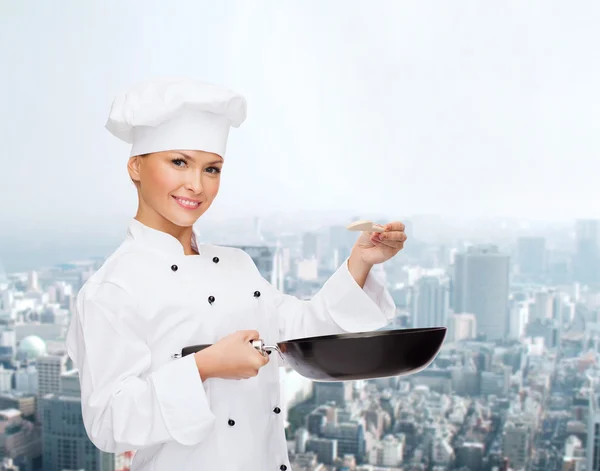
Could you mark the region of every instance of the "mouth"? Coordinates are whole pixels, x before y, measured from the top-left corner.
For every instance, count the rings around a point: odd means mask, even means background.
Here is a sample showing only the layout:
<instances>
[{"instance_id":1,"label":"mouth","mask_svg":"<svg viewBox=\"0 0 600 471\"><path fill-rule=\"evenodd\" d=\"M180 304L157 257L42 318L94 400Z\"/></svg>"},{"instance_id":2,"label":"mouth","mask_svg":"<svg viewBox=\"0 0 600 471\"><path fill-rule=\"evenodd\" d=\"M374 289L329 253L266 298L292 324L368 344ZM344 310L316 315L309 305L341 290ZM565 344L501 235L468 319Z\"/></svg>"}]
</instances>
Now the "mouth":
<instances>
[{"instance_id":1,"label":"mouth","mask_svg":"<svg viewBox=\"0 0 600 471\"><path fill-rule=\"evenodd\" d=\"M196 209L200 206L201 202L199 201L191 200L174 196L173 195L174 200L181 206L186 209Z\"/></svg>"}]
</instances>

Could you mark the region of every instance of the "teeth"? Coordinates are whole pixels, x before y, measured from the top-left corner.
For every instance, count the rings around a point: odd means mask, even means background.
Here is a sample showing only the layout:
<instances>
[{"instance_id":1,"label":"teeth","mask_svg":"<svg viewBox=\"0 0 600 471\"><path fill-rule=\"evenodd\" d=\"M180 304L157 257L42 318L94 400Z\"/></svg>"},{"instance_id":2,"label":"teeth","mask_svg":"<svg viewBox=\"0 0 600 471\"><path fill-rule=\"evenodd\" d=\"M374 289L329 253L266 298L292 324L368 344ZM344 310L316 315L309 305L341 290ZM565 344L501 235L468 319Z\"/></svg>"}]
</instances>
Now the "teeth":
<instances>
[{"instance_id":1,"label":"teeth","mask_svg":"<svg viewBox=\"0 0 600 471\"><path fill-rule=\"evenodd\" d=\"M199 204L200 203L195 203L186 201L178 198L176 198L178 201L187 206L194 207L198 206Z\"/></svg>"}]
</instances>

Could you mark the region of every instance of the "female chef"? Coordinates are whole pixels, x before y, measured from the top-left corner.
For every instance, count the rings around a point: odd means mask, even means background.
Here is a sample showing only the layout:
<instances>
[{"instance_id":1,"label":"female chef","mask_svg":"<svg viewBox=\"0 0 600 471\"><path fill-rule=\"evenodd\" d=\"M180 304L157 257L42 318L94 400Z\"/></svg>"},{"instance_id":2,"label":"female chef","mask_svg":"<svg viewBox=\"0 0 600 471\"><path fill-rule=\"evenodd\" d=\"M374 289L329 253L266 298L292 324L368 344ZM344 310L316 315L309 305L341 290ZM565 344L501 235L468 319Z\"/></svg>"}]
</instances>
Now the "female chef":
<instances>
[{"instance_id":1,"label":"female chef","mask_svg":"<svg viewBox=\"0 0 600 471\"><path fill-rule=\"evenodd\" d=\"M374 330L385 326L393 318L395 307L387 288L370 268L393 257L401 249L406 238L402 223L390 222L379 239L376 234L362 233L345 261L310 301L281 293L263 278L251 258L241 249L200 243L193 225L217 197L230 126L239 127L246 117L246 102L243 96L223 88L189 80L161 80L142 83L114 101L106 127L112 134L132 145L127 169L138 191L138 211L130 222L124 241L79 290L66 341L68 353L79 371L83 420L88 437L101 450L114 453L136 449L131 470L180 471L263 471L290 470L282 417L278 362L254 349L249 341L260 338L269 344L292 338ZM177 357L183 346L209 343L214 345L193 355Z\"/></svg>"}]
</instances>

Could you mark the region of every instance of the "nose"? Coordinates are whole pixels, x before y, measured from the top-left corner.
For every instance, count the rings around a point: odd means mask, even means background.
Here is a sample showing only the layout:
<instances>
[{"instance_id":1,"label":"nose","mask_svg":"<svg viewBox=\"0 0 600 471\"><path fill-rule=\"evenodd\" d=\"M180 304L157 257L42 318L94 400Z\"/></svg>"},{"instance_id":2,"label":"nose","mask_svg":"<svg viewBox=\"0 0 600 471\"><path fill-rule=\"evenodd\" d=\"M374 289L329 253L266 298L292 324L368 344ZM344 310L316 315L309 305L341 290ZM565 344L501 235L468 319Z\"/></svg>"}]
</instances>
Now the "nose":
<instances>
[{"instance_id":1,"label":"nose","mask_svg":"<svg viewBox=\"0 0 600 471\"><path fill-rule=\"evenodd\" d=\"M193 170L189 172L188 177L186 184L186 189L195 194L201 193L203 189L202 180L202 172L200 168L197 172Z\"/></svg>"}]
</instances>

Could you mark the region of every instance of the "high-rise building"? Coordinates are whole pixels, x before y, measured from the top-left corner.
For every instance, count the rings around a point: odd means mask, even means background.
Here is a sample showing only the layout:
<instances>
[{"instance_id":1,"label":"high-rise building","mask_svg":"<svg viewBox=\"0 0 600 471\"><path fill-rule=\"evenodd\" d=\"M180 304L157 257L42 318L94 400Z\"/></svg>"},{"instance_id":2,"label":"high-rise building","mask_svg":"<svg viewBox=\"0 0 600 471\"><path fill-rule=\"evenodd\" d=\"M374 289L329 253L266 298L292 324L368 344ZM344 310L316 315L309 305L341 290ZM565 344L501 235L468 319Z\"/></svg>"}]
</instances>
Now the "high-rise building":
<instances>
[{"instance_id":1,"label":"high-rise building","mask_svg":"<svg viewBox=\"0 0 600 471\"><path fill-rule=\"evenodd\" d=\"M276 252L275 247L259 246L231 246L237 248L238 248L244 251L252 258L260 273L266 280L271 281L273 272L275 253Z\"/></svg>"},{"instance_id":2,"label":"high-rise building","mask_svg":"<svg viewBox=\"0 0 600 471\"><path fill-rule=\"evenodd\" d=\"M528 459L529 441L530 435L529 428L525 423L517 422L506 422L503 435L503 455L508 459L510 468L515 469L523 469L526 467Z\"/></svg>"},{"instance_id":3,"label":"high-rise building","mask_svg":"<svg viewBox=\"0 0 600 471\"><path fill-rule=\"evenodd\" d=\"M306 447L306 451L315 453L320 463L331 465L338 456L337 441L332 439L322 438L311 438L307 440Z\"/></svg>"},{"instance_id":4,"label":"high-rise building","mask_svg":"<svg viewBox=\"0 0 600 471\"><path fill-rule=\"evenodd\" d=\"M385 467L397 467L402 463L404 454L405 436L402 434L398 434L401 438L391 435L387 435L369 451L369 463L373 465Z\"/></svg>"},{"instance_id":5,"label":"high-rise building","mask_svg":"<svg viewBox=\"0 0 600 471\"><path fill-rule=\"evenodd\" d=\"M477 334L476 320L475 315L466 313L461 313L457 314L452 314L449 316L448 325L447 342L457 342L464 340L474 339Z\"/></svg>"},{"instance_id":6,"label":"high-rise building","mask_svg":"<svg viewBox=\"0 0 600 471\"><path fill-rule=\"evenodd\" d=\"M521 339L525 332L529 317L529 309L528 303L514 300L510 303L509 326L508 338L516 340Z\"/></svg>"},{"instance_id":7,"label":"high-rise building","mask_svg":"<svg viewBox=\"0 0 600 471\"><path fill-rule=\"evenodd\" d=\"M546 290L535 292L534 298L534 302L530 304L530 310L528 323L532 323L537 320L544 321L553 317L553 311L554 293Z\"/></svg>"},{"instance_id":8,"label":"high-rise building","mask_svg":"<svg viewBox=\"0 0 600 471\"><path fill-rule=\"evenodd\" d=\"M57 394L60 389L60 384L61 376L66 370L66 366L68 359L68 355L45 355L37 358L36 364L38 383L38 419L41 423L43 419L42 414L42 398L47 394Z\"/></svg>"},{"instance_id":9,"label":"high-rise building","mask_svg":"<svg viewBox=\"0 0 600 471\"><path fill-rule=\"evenodd\" d=\"M520 237L517 242L517 261L520 274L536 276L542 275L546 269L546 240L542 237Z\"/></svg>"},{"instance_id":10,"label":"high-rise building","mask_svg":"<svg viewBox=\"0 0 600 471\"><path fill-rule=\"evenodd\" d=\"M319 405L325 404L331 402L335 402L338 407L343 407L346 403L352 399L352 382L315 382L313 388L315 403Z\"/></svg>"},{"instance_id":11,"label":"high-rise building","mask_svg":"<svg viewBox=\"0 0 600 471\"><path fill-rule=\"evenodd\" d=\"M600 471L600 394L598 394L596 388L592 388L589 397L589 407L587 433L587 444L586 448L587 466L587 471Z\"/></svg>"},{"instance_id":12,"label":"high-rise building","mask_svg":"<svg viewBox=\"0 0 600 471\"><path fill-rule=\"evenodd\" d=\"M358 236L356 232L350 231L349 232L345 226L331 226L329 232L330 237L329 242L331 252L337 254L334 258L333 266L336 268L350 255L352 247L356 241Z\"/></svg>"},{"instance_id":13,"label":"high-rise building","mask_svg":"<svg viewBox=\"0 0 600 471\"><path fill-rule=\"evenodd\" d=\"M412 302L412 311L413 319L412 326L416 328L444 326L448 325L449 295L449 283L447 278L432 276L427 276L419 278L415 285Z\"/></svg>"},{"instance_id":14,"label":"high-rise building","mask_svg":"<svg viewBox=\"0 0 600 471\"><path fill-rule=\"evenodd\" d=\"M503 339L507 333L508 323L509 279L509 255L500 252L496 246L490 245L471 246L465 253L456 254L454 270L454 312L473 313L476 317L478 334L484 336L488 340Z\"/></svg>"},{"instance_id":15,"label":"high-rise building","mask_svg":"<svg viewBox=\"0 0 600 471\"><path fill-rule=\"evenodd\" d=\"M365 457L366 451L365 432L362 424L354 422L346 422L337 424L329 423L326 424L323 431L323 437L337 441L338 457L342 457L345 455L353 455L358 461L362 461Z\"/></svg>"},{"instance_id":16,"label":"high-rise building","mask_svg":"<svg viewBox=\"0 0 600 471\"><path fill-rule=\"evenodd\" d=\"M461 446L457 447L456 454L456 459L457 467L464 467L469 468L470 471L480 471L483 467L483 460L485 448L483 443L477 442L464 442Z\"/></svg>"},{"instance_id":17,"label":"high-rise building","mask_svg":"<svg viewBox=\"0 0 600 471\"><path fill-rule=\"evenodd\" d=\"M578 220L576 223L576 251L574 259L574 273L576 281L586 284L600 283L600 220Z\"/></svg>"},{"instance_id":18,"label":"high-rise building","mask_svg":"<svg viewBox=\"0 0 600 471\"><path fill-rule=\"evenodd\" d=\"M76 369L62 374L60 378L60 392L46 395L42 398L43 424L43 470L48 471L61 471L67 469L84 469L88 471L115 471L115 454L102 452L89 440L83 423L78 373Z\"/></svg>"},{"instance_id":19,"label":"high-rise building","mask_svg":"<svg viewBox=\"0 0 600 471\"><path fill-rule=\"evenodd\" d=\"M318 237L316 233L312 232L307 232L303 234L303 240L302 253L304 259L319 258L319 254Z\"/></svg>"},{"instance_id":20,"label":"high-rise building","mask_svg":"<svg viewBox=\"0 0 600 471\"><path fill-rule=\"evenodd\" d=\"M39 292L40 289L39 284L38 277L38 273L35 271L32 271L28 272L28 282L27 286L29 291L32 291Z\"/></svg>"}]
</instances>

